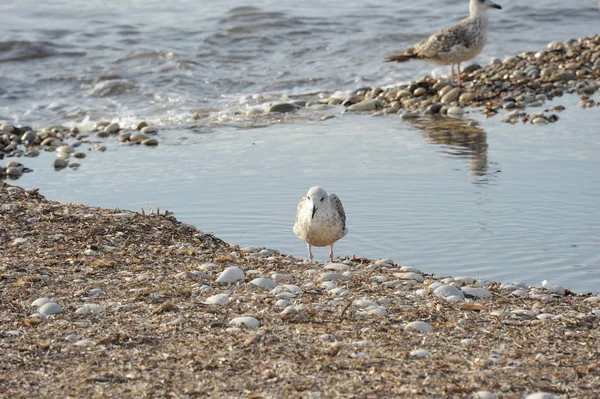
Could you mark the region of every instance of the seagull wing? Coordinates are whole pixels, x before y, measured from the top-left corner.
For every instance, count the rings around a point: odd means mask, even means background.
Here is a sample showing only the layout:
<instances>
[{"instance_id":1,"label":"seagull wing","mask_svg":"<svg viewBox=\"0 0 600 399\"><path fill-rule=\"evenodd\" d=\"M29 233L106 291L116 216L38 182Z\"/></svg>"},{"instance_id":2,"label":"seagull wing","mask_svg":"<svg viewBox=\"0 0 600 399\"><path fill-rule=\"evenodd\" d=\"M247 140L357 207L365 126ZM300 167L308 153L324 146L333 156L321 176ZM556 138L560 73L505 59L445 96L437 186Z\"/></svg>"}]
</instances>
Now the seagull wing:
<instances>
[{"instance_id":1,"label":"seagull wing","mask_svg":"<svg viewBox=\"0 0 600 399\"><path fill-rule=\"evenodd\" d=\"M336 212L339 216L342 222L343 229L346 233L347 230L346 225L346 217L344 209L341 201L337 195L333 194L329 194L329 199L332 205Z\"/></svg>"}]
</instances>

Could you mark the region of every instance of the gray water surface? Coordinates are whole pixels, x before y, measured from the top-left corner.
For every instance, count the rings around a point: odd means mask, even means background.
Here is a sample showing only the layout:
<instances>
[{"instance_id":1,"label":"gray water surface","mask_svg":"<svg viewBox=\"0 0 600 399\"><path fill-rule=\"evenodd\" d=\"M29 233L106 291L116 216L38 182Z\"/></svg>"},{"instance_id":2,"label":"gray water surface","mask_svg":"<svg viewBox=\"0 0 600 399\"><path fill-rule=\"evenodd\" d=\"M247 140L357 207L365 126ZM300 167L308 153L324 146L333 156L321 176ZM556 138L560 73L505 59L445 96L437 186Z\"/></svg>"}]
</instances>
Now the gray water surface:
<instances>
[{"instance_id":1,"label":"gray water surface","mask_svg":"<svg viewBox=\"0 0 600 399\"><path fill-rule=\"evenodd\" d=\"M342 199L348 218L349 234L335 245L336 256L390 257L402 265L413 265L425 271L451 275L468 275L500 281L521 281L538 285L545 279L578 291L600 291L600 158L599 112L576 109L576 97L562 102L568 106L558 123L543 127L531 125L508 125L499 123L498 117L488 121L475 112L469 115L481 124L472 128L466 120L454 120L450 126L429 120L408 122L392 116L374 118L348 114L322 122L301 122L278 124L259 129L220 128L202 133L186 130L161 131L158 148L120 146L111 140L107 152L90 151L79 170L54 171L51 167L52 154L43 154L27 164L36 171L26 175L17 184L39 188L50 199L114 208L138 210L150 206L174 212L179 219L240 246L265 246L305 258L306 246L291 232L297 203L311 186L319 184ZM319 260L327 259L327 248L313 251Z\"/></svg>"}]
</instances>

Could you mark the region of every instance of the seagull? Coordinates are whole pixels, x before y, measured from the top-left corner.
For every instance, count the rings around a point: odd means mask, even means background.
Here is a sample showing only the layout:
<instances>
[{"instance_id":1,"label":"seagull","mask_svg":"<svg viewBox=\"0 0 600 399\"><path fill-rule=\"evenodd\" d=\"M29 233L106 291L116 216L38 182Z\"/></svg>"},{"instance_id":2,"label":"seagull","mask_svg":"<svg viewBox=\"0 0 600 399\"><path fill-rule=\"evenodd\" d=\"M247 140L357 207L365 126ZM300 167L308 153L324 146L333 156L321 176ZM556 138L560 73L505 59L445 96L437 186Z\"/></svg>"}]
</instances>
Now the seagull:
<instances>
[{"instance_id":1,"label":"seagull","mask_svg":"<svg viewBox=\"0 0 600 399\"><path fill-rule=\"evenodd\" d=\"M333 262L333 247L335 242L342 238L347 234L348 230L346 226L346 217L341 201L338 196L332 193L328 195L326 191L320 186L315 186L310 188L307 194L301 200L298 205L295 222L293 230L298 237L307 243L309 260L313 261L312 246L323 247L330 246L329 258Z\"/></svg>"},{"instance_id":2,"label":"seagull","mask_svg":"<svg viewBox=\"0 0 600 399\"><path fill-rule=\"evenodd\" d=\"M457 84L461 85L461 76L460 64L473 58L479 54L485 45L488 25L488 8L503 9L500 5L496 4L489 0L470 0L470 15L453 26L442 30L432 35L427 39L416 44L403 52L392 54L386 57L386 62L404 62L414 59L418 59L437 64L446 65L451 65L451 72L454 77L454 64L458 67Z\"/></svg>"}]
</instances>

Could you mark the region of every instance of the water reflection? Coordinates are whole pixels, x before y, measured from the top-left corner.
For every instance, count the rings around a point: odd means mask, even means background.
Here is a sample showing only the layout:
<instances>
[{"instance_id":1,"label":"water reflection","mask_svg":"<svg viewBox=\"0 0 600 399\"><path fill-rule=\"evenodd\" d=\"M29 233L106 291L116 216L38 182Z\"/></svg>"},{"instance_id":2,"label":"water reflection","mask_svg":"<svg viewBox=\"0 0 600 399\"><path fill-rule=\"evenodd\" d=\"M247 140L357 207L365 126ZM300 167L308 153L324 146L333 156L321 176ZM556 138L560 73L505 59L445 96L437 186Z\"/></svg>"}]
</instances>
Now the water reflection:
<instances>
[{"instance_id":1,"label":"water reflection","mask_svg":"<svg viewBox=\"0 0 600 399\"><path fill-rule=\"evenodd\" d=\"M474 177L471 183L478 184L489 184L495 175L499 171L496 164L488 162L488 150L487 137L486 133L475 121L468 119L449 118L436 116L413 119L408 120L412 125L422 131L423 136L428 139L431 144L439 145L444 147L443 153L469 159L470 175Z\"/></svg>"}]
</instances>

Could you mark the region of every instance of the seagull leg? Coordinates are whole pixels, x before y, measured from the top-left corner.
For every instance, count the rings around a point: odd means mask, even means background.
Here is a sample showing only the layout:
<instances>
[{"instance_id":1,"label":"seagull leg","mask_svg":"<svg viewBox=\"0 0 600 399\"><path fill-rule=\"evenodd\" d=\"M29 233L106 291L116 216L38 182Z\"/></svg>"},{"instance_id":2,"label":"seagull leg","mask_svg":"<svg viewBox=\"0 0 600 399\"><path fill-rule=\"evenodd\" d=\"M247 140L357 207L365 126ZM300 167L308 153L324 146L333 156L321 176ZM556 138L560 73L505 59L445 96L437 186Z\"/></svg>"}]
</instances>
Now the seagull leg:
<instances>
[{"instance_id":1,"label":"seagull leg","mask_svg":"<svg viewBox=\"0 0 600 399\"><path fill-rule=\"evenodd\" d=\"M458 72L457 79L458 83L457 83L460 88L462 86L461 73L460 67L460 63L458 63L457 66Z\"/></svg>"},{"instance_id":2,"label":"seagull leg","mask_svg":"<svg viewBox=\"0 0 600 399\"><path fill-rule=\"evenodd\" d=\"M330 247L329 258L330 256L330 261L333 262L333 243Z\"/></svg>"},{"instance_id":3,"label":"seagull leg","mask_svg":"<svg viewBox=\"0 0 600 399\"><path fill-rule=\"evenodd\" d=\"M308 250L309 259L312 263L313 259L313 256L311 248L311 245L309 244L307 244Z\"/></svg>"},{"instance_id":4,"label":"seagull leg","mask_svg":"<svg viewBox=\"0 0 600 399\"><path fill-rule=\"evenodd\" d=\"M455 74L454 67L455 64L451 64L451 79L454 79L455 78Z\"/></svg>"}]
</instances>

